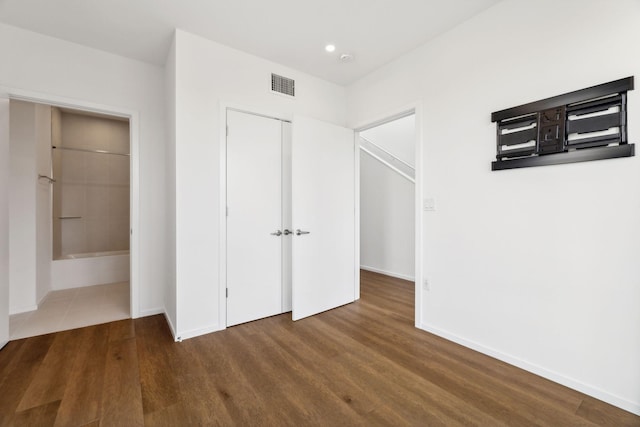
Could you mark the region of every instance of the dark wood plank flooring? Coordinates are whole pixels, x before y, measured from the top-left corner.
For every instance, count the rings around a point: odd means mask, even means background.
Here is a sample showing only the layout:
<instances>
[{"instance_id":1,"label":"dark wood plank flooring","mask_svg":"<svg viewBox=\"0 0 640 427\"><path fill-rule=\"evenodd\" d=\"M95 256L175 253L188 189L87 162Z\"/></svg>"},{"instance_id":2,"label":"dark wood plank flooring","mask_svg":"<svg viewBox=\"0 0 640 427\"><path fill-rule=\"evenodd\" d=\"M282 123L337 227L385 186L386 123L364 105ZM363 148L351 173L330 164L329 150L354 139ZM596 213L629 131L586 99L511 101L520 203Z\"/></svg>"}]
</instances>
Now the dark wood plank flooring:
<instances>
[{"instance_id":1,"label":"dark wood plank flooring","mask_svg":"<svg viewBox=\"0 0 640 427\"><path fill-rule=\"evenodd\" d=\"M413 317L414 292L412 283L362 271L361 301L293 323L290 314L272 317L174 344L163 316L121 321L10 342L0 353L0 426L128 426L151 425L182 426L198 425L245 426L426 426L447 425L513 426L528 425L559 426L640 426L640 417L415 328Z\"/></svg>"}]
</instances>

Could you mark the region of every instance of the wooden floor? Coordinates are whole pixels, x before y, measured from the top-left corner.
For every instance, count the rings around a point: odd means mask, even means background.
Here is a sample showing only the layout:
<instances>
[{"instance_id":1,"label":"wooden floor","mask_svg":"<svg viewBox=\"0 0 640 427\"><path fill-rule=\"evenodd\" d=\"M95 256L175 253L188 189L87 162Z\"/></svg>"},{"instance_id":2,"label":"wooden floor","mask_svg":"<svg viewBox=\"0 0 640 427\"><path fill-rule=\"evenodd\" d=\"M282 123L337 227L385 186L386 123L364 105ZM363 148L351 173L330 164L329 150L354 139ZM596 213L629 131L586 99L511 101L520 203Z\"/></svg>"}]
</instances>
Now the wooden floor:
<instances>
[{"instance_id":1,"label":"wooden floor","mask_svg":"<svg viewBox=\"0 0 640 427\"><path fill-rule=\"evenodd\" d=\"M417 426L456 425L507 426L530 425L566 426L581 425L640 426L639 417L417 329L413 328L413 283L363 271L361 301L294 323L288 314L257 321L179 343L173 342L163 316L116 322L10 342L0 353L0 426L127 426L150 425L185 426L195 425L334 426Z\"/></svg>"}]
</instances>

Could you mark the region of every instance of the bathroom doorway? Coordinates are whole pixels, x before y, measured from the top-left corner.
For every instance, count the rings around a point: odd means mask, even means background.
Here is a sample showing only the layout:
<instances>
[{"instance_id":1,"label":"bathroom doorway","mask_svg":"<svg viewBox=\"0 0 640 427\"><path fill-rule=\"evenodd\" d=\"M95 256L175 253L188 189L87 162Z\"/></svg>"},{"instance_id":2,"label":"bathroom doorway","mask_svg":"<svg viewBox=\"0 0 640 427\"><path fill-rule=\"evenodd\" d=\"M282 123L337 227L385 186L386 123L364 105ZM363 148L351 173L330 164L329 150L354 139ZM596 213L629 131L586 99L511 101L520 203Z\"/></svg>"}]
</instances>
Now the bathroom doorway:
<instances>
[{"instance_id":1,"label":"bathroom doorway","mask_svg":"<svg viewBox=\"0 0 640 427\"><path fill-rule=\"evenodd\" d=\"M21 226L11 230L10 247L35 246L35 259L30 258L27 251L16 251L10 263L17 272L26 265L32 265L34 274L19 283L10 280L10 340L123 319L131 317L130 244L131 216L131 132L129 118L78 109L11 100L10 133L12 188L13 199L10 203L10 217ZM20 202L19 188L30 190L32 183L35 188L35 221L18 219L28 206Z\"/></svg>"}]
</instances>

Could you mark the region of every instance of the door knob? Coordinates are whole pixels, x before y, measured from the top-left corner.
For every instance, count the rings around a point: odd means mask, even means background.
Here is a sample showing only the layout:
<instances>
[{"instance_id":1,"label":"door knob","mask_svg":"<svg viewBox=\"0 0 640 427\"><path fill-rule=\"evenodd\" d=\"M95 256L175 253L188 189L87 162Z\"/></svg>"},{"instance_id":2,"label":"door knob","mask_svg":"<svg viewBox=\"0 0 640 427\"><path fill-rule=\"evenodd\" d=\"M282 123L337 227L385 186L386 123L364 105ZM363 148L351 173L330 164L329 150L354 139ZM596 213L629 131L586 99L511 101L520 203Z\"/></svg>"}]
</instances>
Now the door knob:
<instances>
[{"instance_id":1,"label":"door knob","mask_svg":"<svg viewBox=\"0 0 640 427\"><path fill-rule=\"evenodd\" d=\"M285 229L283 233L285 235L289 235L294 233L291 230L287 229Z\"/></svg>"},{"instance_id":2,"label":"door knob","mask_svg":"<svg viewBox=\"0 0 640 427\"><path fill-rule=\"evenodd\" d=\"M299 229L297 229L295 233L297 235L310 234L310 232L308 231L303 231Z\"/></svg>"},{"instance_id":3,"label":"door knob","mask_svg":"<svg viewBox=\"0 0 640 427\"><path fill-rule=\"evenodd\" d=\"M282 231L278 230L276 232L270 233L271 235L276 236L281 236L283 234Z\"/></svg>"}]
</instances>

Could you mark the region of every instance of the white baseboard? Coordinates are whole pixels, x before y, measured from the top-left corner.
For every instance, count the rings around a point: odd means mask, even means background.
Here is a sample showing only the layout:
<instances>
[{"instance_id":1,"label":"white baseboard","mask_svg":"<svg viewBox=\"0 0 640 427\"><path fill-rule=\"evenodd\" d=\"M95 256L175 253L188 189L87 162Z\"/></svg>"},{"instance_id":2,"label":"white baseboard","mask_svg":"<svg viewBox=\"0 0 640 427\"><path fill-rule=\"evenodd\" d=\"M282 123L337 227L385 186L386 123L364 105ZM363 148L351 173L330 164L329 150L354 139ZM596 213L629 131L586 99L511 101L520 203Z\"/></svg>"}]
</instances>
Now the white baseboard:
<instances>
[{"instance_id":1,"label":"white baseboard","mask_svg":"<svg viewBox=\"0 0 640 427\"><path fill-rule=\"evenodd\" d=\"M145 317L150 316L161 314L165 314L165 312L164 308L152 308L154 309L150 309L140 310L139 314L137 318Z\"/></svg>"},{"instance_id":2,"label":"white baseboard","mask_svg":"<svg viewBox=\"0 0 640 427\"><path fill-rule=\"evenodd\" d=\"M419 327L428 332L502 361L555 382L588 395L640 416L640 403L635 403L579 381L510 355L440 329L423 323Z\"/></svg>"},{"instance_id":3,"label":"white baseboard","mask_svg":"<svg viewBox=\"0 0 640 427\"><path fill-rule=\"evenodd\" d=\"M163 310L163 313L171 332L174 339L174 341L178 341L176 338L176 331L174 326L169 316L166 311L167 310Z\"/></svg>"},{"instance_id":4,"label":"white baseboard","mask_svg":"<svg viewBox=\"0 0 640 427\"><path fill-rule=\"evenodd\" d=\"M38 309L38 305L31 305L33 306L22 307L15 309L10 310L9 315L12 315L24 313L34 311Z\"/></svg>"},{"instance_id":5,"label":"white baseboard","mask_svg":"<svg viewBox=\"0 0 640 427\"><path fill-rule=\"evenodd\" d=\"M392 277L410 281L415 281L415 280L414 276L402 274L403 273L397 273L384 270L373 267L362 265L359 268L368 271L385 275Z\"/></svg>"},{"instance_id":6,"label":"white baseboard","mask_svg":"<svg viewBox=\"0 0 640 427\"><path fill-rule=\"evenodd\" d=\"M183 341L183 340L207 334L221 330L218 325L212 325L210 326L181 332L177 336L174 332L174 337L177 342Z\"/></svg>"}]
</instances>

